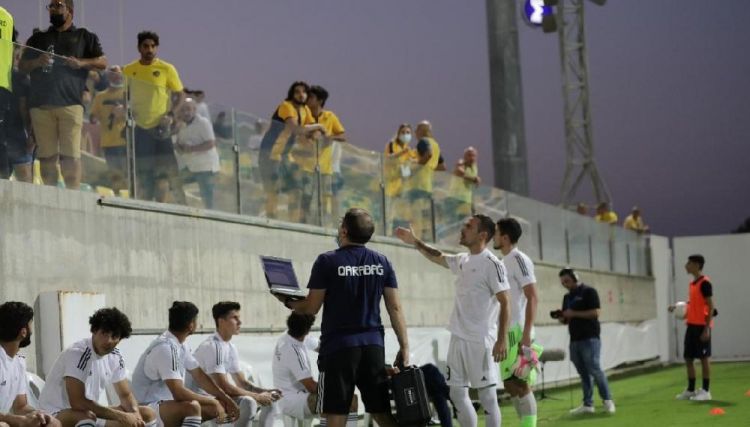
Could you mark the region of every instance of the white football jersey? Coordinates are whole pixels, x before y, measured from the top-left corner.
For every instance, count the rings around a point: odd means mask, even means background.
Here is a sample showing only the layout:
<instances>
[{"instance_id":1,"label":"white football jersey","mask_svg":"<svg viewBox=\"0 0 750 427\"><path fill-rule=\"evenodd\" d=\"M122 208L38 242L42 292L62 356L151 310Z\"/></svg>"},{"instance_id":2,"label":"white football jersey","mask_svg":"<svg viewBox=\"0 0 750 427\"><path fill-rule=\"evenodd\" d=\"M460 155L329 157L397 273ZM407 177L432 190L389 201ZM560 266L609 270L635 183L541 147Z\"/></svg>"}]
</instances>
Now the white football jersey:
<instances>
[{"instance_id":1,"label":"white football jersey","mask_svg":"<svg viewBox=\"0 0 750 427\"><path fill-rule=\"evenodd\" d=\"M510 286L511 320L511 325L518 325L523 327L525 323L525 314L527 303L527 299L522 288L536 283L536 279L534 271L534 265L530 258L524 253L516 248L514 248L502 260L507 270L507 276Z\"/></svg>"},{"instance_id":2,"label":"white football jersey","mask_svg":"<svg viewBox=\"0 0 750 427\"><path fill-rule=\"evenodd\" d=\"M234 374L240 372L239 357L239 353L236 347L233 343L223 340L218 333L214 333L200 344L193 354L199 365L204 372L209 375L217 373L222 374ZM188 386L197 393L208 394L198 386L191 376L187 380Z\"/></svg>"},{"instance_id":3,"label":"white football jersey","mask_svg":"<svg viewBox=\"0 0 750 427\"><path fill-rule=\"evenodd\" d=\"M7 354L2 346L0 346L0 414L5 414L9 413L17 396L27 394L27 385L25 357L19 354L12 358Z\"/></svg>"},{"instance_id":4,"label":"white football jersey","mask_svg":"<svg viewBox=\"0 0 750 427\"><path fill-rule=\"evenodd\" d=\"M185 343L181 343L170 331L166 331L154 339L140 358L133 373L132 388L137 401L141 404L146 405L163 400L175 400L164 380L180 380L184 382L186 370L193 370L199 367L198 363L193 356L190 347Z\"/></svg>"},{"instance_id":5,"label":"white football jersey","mask_svg":"<svg viewBox=\"0 0 750 427\"><path fill-rule=\"evenodd\" d=\"M493 345L497 338L498 322L500 311L500 305L496 297L497 293L509 290L504 265L488 248L475 256L467 253L445 256L449 268L457 277L455 282L456 294L448 329L454 335L467 341L482 342L486 345Z\"/></svg>"},{"instance_id":6,"label":"white football jersey","mask_svg":"<svg viewBox=\"0 0 750 427\"><path fill-rule=\"evenodd\" d=\"M102 389L108 384L118 383L127 379L127 371L124 360L117 347L110 353L100 357L94 350L91 338L86 338L74 344L59 355L46 379L45 385L39 398L40 410L52 414L71 407L64 378L70 377L81 381L85 386L85 397L91 401L98 402Z\"/></svg>"},{"instance_id":7,"label":"white football jersey","mask_svg":"<svg viewBox=\"0 0 750 427\"><path fill-rule=\"evenodd\" d=\"M286 333L278 339L274 352L272 363L273 381L274 387L280 389L284 396L291 396L299 392L308 392L300 380L313 377L309 354L305 343L299 341Z\"/></svg>"}]
</instances>

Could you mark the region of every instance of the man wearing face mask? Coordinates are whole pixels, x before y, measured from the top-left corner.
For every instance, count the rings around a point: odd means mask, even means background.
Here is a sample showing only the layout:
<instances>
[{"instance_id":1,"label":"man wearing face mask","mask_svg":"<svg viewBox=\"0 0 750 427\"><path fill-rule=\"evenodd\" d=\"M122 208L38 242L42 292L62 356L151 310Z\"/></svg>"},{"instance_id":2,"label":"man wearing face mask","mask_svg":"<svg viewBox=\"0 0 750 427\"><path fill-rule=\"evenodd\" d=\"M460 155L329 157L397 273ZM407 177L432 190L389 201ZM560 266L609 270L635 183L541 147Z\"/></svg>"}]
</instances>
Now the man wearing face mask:
<instances>
[{"instance_id":1,"label":"man wearing face mask","mask_svg":"<svg viewBox=\"0 0 750 427\"><path fill-rule=\"evenodd\" d=\"M33 309L23 302L15 302L11 301L0 305L0 360L0 377L3 381L0 385L0 424L4 423L12 427L33 427L42 426L59 427L60 423L49 415L39 412L28 404L25 358L18 353L20 349L28 346L31 342L32 329Z\"/></svg>"},{"instance_id":2,"label":"man wearing face mask","mask_svg":"<svg viewBox=\"0 0 750 427\"><path fill-rule=\"evenodd\" d=\"M51 25L47 30L35 33L28 40L19 67L21 72L30 74L31 84L29 103L32 124L38 148L37 155L41 163L42 180L47 185L57 185L58 177L57 167L58 161L67 189L79 189L81 175L80 148L84 108L82 98L89 70L102 70L106 68L107 62L96 34L73 25L74 5L73 0L52 0L47 6Z\"/></svg>"},{"instance_id":3,"label":"man wearing face mask","mask_svg":"<svg viewBox=\"0 0 750 427\"><path fill-rule=\"evenodd\" d=\"M127 174L127 161L125 133L126 118L125 109L125 94L123 86L122 70L118 65L110 66L107 74L108 88L95 96L90 115L90 123L99 124L101 145L109 171L111 188L117 193L119 190L127 188L126 178Z\"/></svg>"}]
</instances>

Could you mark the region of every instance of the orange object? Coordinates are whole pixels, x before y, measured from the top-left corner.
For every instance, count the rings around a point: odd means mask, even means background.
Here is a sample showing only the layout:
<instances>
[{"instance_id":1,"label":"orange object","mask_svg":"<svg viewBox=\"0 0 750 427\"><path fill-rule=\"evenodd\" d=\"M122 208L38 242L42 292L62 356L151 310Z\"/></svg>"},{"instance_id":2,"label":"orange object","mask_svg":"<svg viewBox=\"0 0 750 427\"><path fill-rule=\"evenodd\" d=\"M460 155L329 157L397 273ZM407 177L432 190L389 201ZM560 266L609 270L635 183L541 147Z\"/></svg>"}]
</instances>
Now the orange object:
<instances>
[{"instance_id":1,"label":"orange object","mask_svg":"<svg viewBox=\"0 0 750 427\"><path fill-rule=\"evenodd\" d=\"M745 396L750 397L750 390L748 390L745 394Z\"/></svg>"},{"instance_id":2,"label":"orange object","mask_svg":"<svg viewBox=\"0 0 750 427\"><path fill-rule=\"evenodd\" d=\"M725 410L721 408L717 407L710 409L710 414L713 415L723 415L725 414Z\"/></svg>"},{"instance_id":3,"label":"orange object","mask_svg":"<svg viewBox=\"0 0 750 427\"><path fill-rule=\"evenodd\" d=\"M709 277L704 275L700 277L695 281L690 283L689 290L689 301L685 320L687 324L696 325L705 325L709 309L705 299L701 292L701 286L704 281L711 281ZM713 326L713 322L710 326Z\"/></svg>"}]
</instances>

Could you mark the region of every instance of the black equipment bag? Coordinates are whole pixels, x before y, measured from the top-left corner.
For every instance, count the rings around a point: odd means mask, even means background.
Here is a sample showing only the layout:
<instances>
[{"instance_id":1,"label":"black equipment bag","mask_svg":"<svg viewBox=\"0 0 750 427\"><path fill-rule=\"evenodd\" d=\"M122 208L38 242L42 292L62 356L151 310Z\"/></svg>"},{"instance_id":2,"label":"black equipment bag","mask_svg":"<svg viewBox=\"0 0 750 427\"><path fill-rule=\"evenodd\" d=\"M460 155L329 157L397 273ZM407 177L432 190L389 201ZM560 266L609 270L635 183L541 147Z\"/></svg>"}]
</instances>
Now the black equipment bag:
<instances>
[{"instance_id":1,"label":"black equipment bag","mask_svg":"<svg viewBox=\"0 0 750 427\"><path fill-rule=\"evenodd\" d=\"M424 375L420 368L415 366L405 368L401 368L399 373L393 376L391 380L392 396L395 402L396 408L396 418L400 426L426 426L431 418L429 400L425 383Z\"/></svg>"}]
</instances>

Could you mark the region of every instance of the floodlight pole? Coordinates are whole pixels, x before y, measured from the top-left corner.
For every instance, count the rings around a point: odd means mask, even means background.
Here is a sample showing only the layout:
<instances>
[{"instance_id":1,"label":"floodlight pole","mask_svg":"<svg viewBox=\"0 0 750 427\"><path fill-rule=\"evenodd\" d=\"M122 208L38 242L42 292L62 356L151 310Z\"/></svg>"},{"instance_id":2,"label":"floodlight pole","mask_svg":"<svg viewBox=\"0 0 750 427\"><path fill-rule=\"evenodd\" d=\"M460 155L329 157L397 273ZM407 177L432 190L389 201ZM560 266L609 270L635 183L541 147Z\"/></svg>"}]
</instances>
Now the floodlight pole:
<instances>
[{"instance_id":1,"label":"floodlight pole","mask_svg":"<svg viewBox=\"0 0 750 427\"><path fill-rule=\"evenodd\" d=\"M584 0L559 0L557 11L564 105L564 115L566 150L566 166L561 189L561 205L566 206L574 205L577 190L585 179L590 179L596 202L611 202L611 196L605 183L598 171L594 157L594 146L592 134L590 102L588 80L588 66L584 27Z\"/></svg>"}]
</instances>

